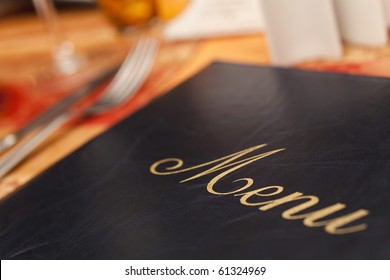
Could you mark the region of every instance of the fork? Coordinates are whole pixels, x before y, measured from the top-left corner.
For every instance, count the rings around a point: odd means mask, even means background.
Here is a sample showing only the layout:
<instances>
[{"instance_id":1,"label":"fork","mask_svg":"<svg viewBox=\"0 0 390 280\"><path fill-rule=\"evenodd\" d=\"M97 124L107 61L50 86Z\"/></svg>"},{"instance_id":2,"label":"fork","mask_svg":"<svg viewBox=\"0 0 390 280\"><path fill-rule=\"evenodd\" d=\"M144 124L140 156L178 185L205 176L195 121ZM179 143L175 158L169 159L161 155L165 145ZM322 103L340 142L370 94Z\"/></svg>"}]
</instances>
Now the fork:
<instances>
[{"instance_id":1,"label":"fork","mask_svg":"<svg viewBox=\"0 0 390 280\"><path fill-rule=\"evenodd\" d=\"M137 92L149 75L152 69L157 53L159 45L158 39L151 36L143 35L138 38L132 53L127 56L114 78L99 98L89 106L76 110L70 110L63 113L58 116L52 118L39 130L35 134L6 154L0 160L0 179L17 165L36 148L41 144L53 133L59 128L70 120L76 118L86 117L96 115L120 105L127 101Z\"/></svg>"}]
</instances>

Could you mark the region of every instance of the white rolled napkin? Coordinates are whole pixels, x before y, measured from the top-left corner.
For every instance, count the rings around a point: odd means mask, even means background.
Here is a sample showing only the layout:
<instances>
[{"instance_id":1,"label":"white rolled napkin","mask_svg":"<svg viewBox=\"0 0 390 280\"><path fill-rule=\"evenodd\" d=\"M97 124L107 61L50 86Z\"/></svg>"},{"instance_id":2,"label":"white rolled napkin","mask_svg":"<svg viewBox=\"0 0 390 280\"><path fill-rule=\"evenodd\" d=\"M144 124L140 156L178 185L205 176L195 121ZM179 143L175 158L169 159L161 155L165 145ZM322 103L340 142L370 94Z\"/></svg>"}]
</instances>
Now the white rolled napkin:
<instances>
[{"instance_id":1,"label":"white rolled napkin","mask_svg":"<svg viewBox=\"0 0 390 280\"><path fill-rule=\"evenodd\" d=\"M347 42L364 46L373 47L381 47L386 45L388 41L387 25L386 20L383 0L335 0L335 5L340 29L342 38Z\"/></svg>"},{"instance_id":2,"label":"white rolled napkin","mask_svg":"<svg viewBox=\"0 0 390 280\"><path fill-rule=\"evenodd\" d=\"M304 60L316 58L339 58L342 54L342 48L333 4L333 0L261 0L261 4L263 13L265 28L269 50L272 62L277 65L290 65Z\"/></svg>"},{"instance_id":3,"label":"white rolled napkin","mask_svg":"<svg viewBox=\"0 0 390 280\"><path fill-rule=\"evenodd\" d=\"M188 7L177 17L168 23L164 30L165 38L169 40L181 40L212 37L223 36L239 35L251 33L259 33L262 29L263 25L260 8L259 0L191 0Z\"/></svg>"},{"instance_id":4,"label":"white rolled napkin","mask_svg":"<svg viewBox=\"0 0 390 280\"><path fill-rule=\"evenodd\" d=\"M390 0L383 0L383 7L385 12L385 16L387 23L388 27L390 27Z\"/></svg>"}]
</instances>

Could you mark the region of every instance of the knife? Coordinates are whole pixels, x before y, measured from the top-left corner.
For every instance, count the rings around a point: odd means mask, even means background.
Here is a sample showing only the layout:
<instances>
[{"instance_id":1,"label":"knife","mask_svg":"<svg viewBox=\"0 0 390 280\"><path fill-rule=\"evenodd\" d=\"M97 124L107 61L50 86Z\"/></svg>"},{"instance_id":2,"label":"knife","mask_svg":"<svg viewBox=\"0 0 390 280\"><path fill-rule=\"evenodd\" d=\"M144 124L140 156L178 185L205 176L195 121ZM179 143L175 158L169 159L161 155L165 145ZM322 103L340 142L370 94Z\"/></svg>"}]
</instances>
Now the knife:
<instances>
[{"instance_id":1,"label":"knife","mask_svg":"<svg viewBox=\"0 0 390 280\"><path fill-rule=\"evenodd\" d=\"M115 74L119 68L119 64L110 69L105 71L96 78L71 93L54 105L39 115L30 122L14 133L10 133L0 138L0 153L7 149L13 146L23 137L36 128L50 120L60 115L66 111L79 101L88 96L92 94L103 82L107 80Z\"/></svg>"}]
</instances>

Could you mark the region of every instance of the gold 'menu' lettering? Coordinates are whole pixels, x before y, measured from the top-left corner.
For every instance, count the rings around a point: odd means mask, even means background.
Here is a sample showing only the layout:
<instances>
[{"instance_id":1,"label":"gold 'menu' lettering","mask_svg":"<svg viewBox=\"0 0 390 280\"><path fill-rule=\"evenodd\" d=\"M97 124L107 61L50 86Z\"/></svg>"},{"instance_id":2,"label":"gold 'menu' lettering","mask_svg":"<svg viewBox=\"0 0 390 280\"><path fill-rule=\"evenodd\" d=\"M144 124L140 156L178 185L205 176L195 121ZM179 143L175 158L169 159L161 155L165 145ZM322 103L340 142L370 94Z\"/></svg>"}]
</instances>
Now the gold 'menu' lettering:
<instances>
[{"instance_id":1,"label":"gold 'menu' lettering","mask_svg":"<svg viewBox=\"0 0 390 280\"><path fill-rule=\"evenodd\" d=\"M347 228L339 228L347 224L357 220L368 215L369 213L370 212L365 209L361 209L359 210L354 212L335 219L328 223L325 227L325 231L331 234L345 234L352 233L364 230L367 228L367 224L362 224Z\"/></svg>"},{"instance_id":2,"label":"gold 'menu' lettering","mask_svg":"<svg viewBox=\"0 0 390 280\"><path fill-rule=\"evenodd\" d=\"M249 178L240 178L242 179L238 179L232 182L245 181L246 181L246 184L242 187L236 190L228 192L222 193L219 194L224 195L233 194L239 192L248 188L253 185L254 182L253 179Z\"/></svg>"},{"instance_id":3,"label":"gold 'menu' lettering","mask_svg":"<svg viewBox=\"0 0 390 280\"><path fill-rule=\"evenodd\" d=\"M255 146L230 155L208 162L188 168L178 169L183 165L183 161L181 159L173 158L164 159L157 162L153 164L150 168L150 172L156 175L168 175L186 172L189 171L207 166L220 162L220 163L204 171L186 179L179 182L182 183L195 179L223 169L230 168L216 176L208 183L207 188L208 192L218 195L222 195L231 194L231 192L218 192L214 189L214 185L222 178L227 175L243 167L261 159L282 151L286 149L279 149L267 152L244 159L236 161L234 161L238 159L243 156L267 145L266 143L261 145ZM172 163L173 161L174 165L166 168L169 171L162 172L157 170L160 165L167 163Z\"/></svg>"},{"instance_id":4,"label":"gold 'menu' lettering","mask_svg":"<svg viewBox=\"0 0 390 280\"><path fill-rule=\"evenodd\" d=\"M361 209L352 213L324 221L316 221L318 220L343 209L346 207L344 204L338 203L313 212L297 215L297 213L315 205L319 202L319 198L311 195L303 195L302 193L296 192L276 200L257 203L256 205L266 205L259 208L259 210L265 211L288 202L305 199L307 201L287 210L282 213L282 217L288 220L304 219L303 220L304 225L311 227L325 226L325 231L332 234L343 234L361 231L367 228L367 224L362 224L346 228L339 228L368 215L368 211L364 209Z\"/></svg>"},{"instance_id":5,"label":"gold 'menu' lettering","mask_svg":"<svg viewBox=\"0 0 390 280\"><path fill-rule=\"evenodd\" d=\"M284 190L282 186L267 186L269 187L264 187L259 189L253 190L245 193L235 194L235 196L242 196L240 199L240 203L244 205L251 206L255 206L264 205L264 202L248 202L248 199L253 196L257 196L264 197L275 195L280 193ZM271 192L268 191L273 189L275 189L275 191Z\"/></svg>"},{"instance_id":6,"label":"gold 'menu' lettering","mask_svg":"<svg viewBox=\"0 0 390 280\"><path fill-rule=\"evenodd\" d=\"M208 192L213 194L220 195L228 194L229 193L225 193L217 192L214 188L214 186L220 179L236 170L237 170L251 163L260 159L271 155L281 151L285 149L278 149L280 150L276 150L268 152L255 156L246 159L233 163L229 164L225 166L218 167L218 169L212 170L210 170L214 168L212 168L192 177L180 182L183 182L197 178L218 170L228 167L233 166L235 166L221 173L213 178L207 185L207 190Z\"/></svg>"},{"instance_id":7,"label":"gold 'menu' lettering","mask_svg":"<svg viewBox=\"0 0 390 280\"><path fill-rule=\"evenodd\" d=\"M238 179L232 182L238 182L243 181L246 183L241 187L234 190L221 192L215 190L215 184L221 179L227 175L243 167L263 158L270 156L286 149L278 149L241 159L244 156L250 153L266 146L268 144L262 144L232 154L224 157L191 167L180 169L183 165L183 160L176 158L168 158L155 162L150 168L151 173L157 175L169 175L181 173L198 169L205 167L209 167L208 169L179 182L183 183L221 170L225 170L211 179L207 185L207 192L217 195L228 195L241 196L240 203L247 206L260 206L258 209L262 211L266 211L287 203L296 201L305 200L305 201L283 212L282 217L288 220L293 220L302 219L305 226L310 227L318 227L323 226L326 232L330 234L347 234L365 230L368 224L363 224L347 227L345 226L355 221L368 215L369 211L365 209L360 209L354 212L326 220L320 220L345 208L346 204L337 203L312 212L300 214L303 211L319 203L319 197L312 195L305 195L299 192L296 192L277 199L265 201L248 201L258 197L266 197L276 195L280 193L285 189L281 186L269 186L258 189L247 191L254 183L253 178L244 178ZM170 164L164 171L157 170L162 167L160 166Z\"/></svg>"},{"instance_id":8,"label":"gold 'menu' lettering","mask_svg":"<svg viewBox=\"0 0 390 280\"><path fill-rule=\"evenodd\" d=\"M347 206L341 203L337 203L332 205L313 212L303 214L299 215L295 215L290 217L292 219L302 219L305 226L311 227L315 227L324 226L326 231L332 234L343 234L356 232L361 231L367 228L367 224L362 224L354 226L347 228L340 229L340 227L344 226L363 217L368 215L369 212L367 210L361 209L352 213L344 215L334 218L327 220L317 221L320 219L330 215L343 209Z\"/></svg>"},{"instance_id":9,"label":"gold 'menu' lettering","mask_svg":"<svg viewBox=\"0 0 390 280\"><path fill-rule=\"evenodd\" d=\"M150 168L150 173L157 175L168 175L186 172L206 166L211 165L218 162L223 161L221 164L219 164L208 170L209 172L205 174L201 173L194 178L192 177L180 182L184 182L189 180L194 179L212 172L217 171L219 167L224 166L228 163L238 158L258 149L266 146L268 144L261 144L263 145L258 145L238 152L221 158L191 167L182 169L177 169L183 166L183 160L176 158L169 158L158 161L153 164ZM157 170L159 166L166 163L170 163L172 162L176 164L165 169L169 171L162 172Z\"/></svg>"},{"instance_id":10,"label":"gold 'menu' lettering","mask_svg":"<svg viewBox=\"0 0 390 280\"><path fill-rule=\"evenodd\" d=\"M303 193L297 192L294 193L281 198L269 201L264 202L259 205L266 205L261 207L260 206L259 210L266 211L273 208L278 206L292 201L301 200L309 200L307 201L284 212L283 212L282 216L286 219L294 219L294 218L290 216L295 213L306 209L312 206L317 204L319 202L319 198L315 196L311 195L303 195Z\"/></svg>"}]
</instances>

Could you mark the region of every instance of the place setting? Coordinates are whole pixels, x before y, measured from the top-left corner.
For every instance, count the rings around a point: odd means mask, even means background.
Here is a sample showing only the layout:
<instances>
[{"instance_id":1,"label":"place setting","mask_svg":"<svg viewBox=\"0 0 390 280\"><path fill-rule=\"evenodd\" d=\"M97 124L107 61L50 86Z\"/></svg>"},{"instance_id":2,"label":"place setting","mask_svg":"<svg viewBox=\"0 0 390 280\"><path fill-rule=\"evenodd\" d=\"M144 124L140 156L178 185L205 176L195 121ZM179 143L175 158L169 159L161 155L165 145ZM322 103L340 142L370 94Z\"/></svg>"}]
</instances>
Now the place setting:
<instances>
[{"instance_id":1,"label":"place setting","mask_svg":"<svg viewBox=\"0 0 390 280\"><path fill-rule=\"evenodd\" d=\"M52 40L52 50L40 55L29 54L36 59L28 65L31 61L24 62L16 55L2 55L12 63L7 72L16 72L20 75L3 75L2 96L6 112L1 121L5 130L1 145L3 171L2 178L30 153L34 151L46 137L32 145L34 139L29 140L25 146L16 147L5 155L4 152L40 128L46 126L57 117L85 99L84 109L79 108L72 118L77 120L76 115L81 116L83 121L98 127L101 131L138 108L142 107L170 86L169 82L175 74L190 58L196 43L192 40L181 42L168 42L163 39L162 34L165 23L185 9L190 1L177 1L169 6L164 2L143 1L141 8L133 14L123 15L122 10L130 9L139 2L129 3L119 0L114 8L103 1L96 6L102 11L98 22L95 15L89 22L83 22L79 15L84 10L77 7L74 18L88 30L94 22L102 32L111 33L102 45L99 38L88 39L86 43L91 46L77 48L76 42L81 40L71 32L77 32L72 29L64 34L64 28L73 28L61 23L55 7L52 1L33 1L34 7ZM2 184L14 186L22 184L25 180L6 179ZM22 63L27 65L21 72L11 68ZM122 91L119 98L106 93ZM72 6L64 11L70 14L74 10ZM118 72L112 84L108 82ZM67 35L75 37L74 41L68 39ZM99 94L100 101L94 101ZM15 19L10 16L10 24ZM133 97L140 89L140 94ZM18 152L23 151L24 157ZM42 55L47 59L41 59Z\"/></svg>"},{"instance_id":2,"label":"place setting","mask_svg":"<svg viewBox=\"0 0 390 280\"><path fill-rule=\"evenodd\" d=\"M7 276L27 275L15 270L14 260L24 260L34 274L55 275L45 264L52 259L53 270L63 269L66 261L70 268L62 276L94 275L98 280L113 274L114 279L123 277L176 279L184 276L211 279L239 277L245 279L300 277L306 279L330 277L322 268L327 267L336 275L345 278L366 279L374 268L386 276L390 252L389 161L390 110L389 50L390 2L379 0L294 0L191 0L99 0L82 4L57 3L36 0L26 14L13 15L0 24L0 38L9 38L12 30L27 34L36 28L30 23L32 11L51 26L48 34L62 34L54 42L55 50L65 42L65 56L50 57L52 63L42 64L31 73L32 66L44 49L41 45L29 48L31 65L13 77L0 69L1 136L0 141L0 257L8 262ZM16 49L0 55L11 67L24 50ZM40 260L30 267L29 260Z\"/></svg>"}]
</instances>

